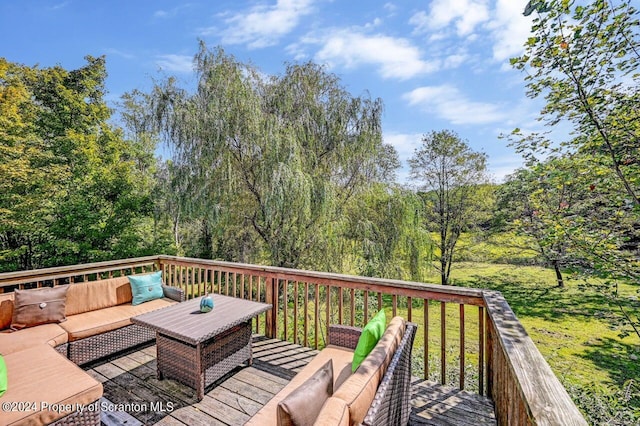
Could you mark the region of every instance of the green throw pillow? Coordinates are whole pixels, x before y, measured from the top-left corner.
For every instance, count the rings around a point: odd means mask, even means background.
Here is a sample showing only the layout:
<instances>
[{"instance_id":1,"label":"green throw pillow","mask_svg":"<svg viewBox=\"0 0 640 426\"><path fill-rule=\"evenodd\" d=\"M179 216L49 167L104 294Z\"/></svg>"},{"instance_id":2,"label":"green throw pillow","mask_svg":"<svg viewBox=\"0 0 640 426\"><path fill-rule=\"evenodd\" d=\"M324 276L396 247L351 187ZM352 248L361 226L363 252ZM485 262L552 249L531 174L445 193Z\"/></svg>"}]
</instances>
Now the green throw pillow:
<instances>
[{"instance_id":1,"label":"green throw pillow","mask_svg":"<svg viewBox=\"0 0 640 426\"><path fill-rule=\"evenodd\" d=\"M7 390L8 382L6 365L2 356L1 354L0 357L0 398Z\"/></svg>"},{"instance_id":2,"label":"green throw pillow","mask_svg":"<svg viewBox=\"0 0 640 426\"><path fill-rule=\"evenodd\" d=\"M355 372L362 362L374 348L384 332L386 328L386 317L384 309L382 309L365 325L360 336L353 356L352 367L352 372Z\"/></svg>"},{"instance_id":3,"label":"green throw pillow","mask_svg":"<svg viewBox=\"0 0 640 426\"><path fill-rule=\"evenodd\" d=\"M130 276L128 277L131 287L133 299L132 300L132 305L139 305L139 304L163 297L162 279L161 270L150 274Z\"/></svg>"}]
</instances>

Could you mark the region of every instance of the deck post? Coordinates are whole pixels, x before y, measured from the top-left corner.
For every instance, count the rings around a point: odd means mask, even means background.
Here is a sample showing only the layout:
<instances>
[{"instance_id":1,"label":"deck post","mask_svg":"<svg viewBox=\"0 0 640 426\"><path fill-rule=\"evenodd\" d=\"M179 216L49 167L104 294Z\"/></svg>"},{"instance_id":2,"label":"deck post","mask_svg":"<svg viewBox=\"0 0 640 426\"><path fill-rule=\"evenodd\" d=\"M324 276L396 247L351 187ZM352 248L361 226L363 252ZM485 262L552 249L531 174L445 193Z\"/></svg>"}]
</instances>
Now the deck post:
<instances>
[{"instance_id":1,"label":"deck post","mask_svg":"<svg viewBox=\"0 0 640 426\"><path fill-rule=\"evenodd\" d=\"M265 303L268 303L272 305L272 309L266 312L265 335L268 338L277 338L277 320L278 305L277 301L278 293L275 287L278 281L271 277L267 277L265 283Z\"/></svg>"}]
</instances>

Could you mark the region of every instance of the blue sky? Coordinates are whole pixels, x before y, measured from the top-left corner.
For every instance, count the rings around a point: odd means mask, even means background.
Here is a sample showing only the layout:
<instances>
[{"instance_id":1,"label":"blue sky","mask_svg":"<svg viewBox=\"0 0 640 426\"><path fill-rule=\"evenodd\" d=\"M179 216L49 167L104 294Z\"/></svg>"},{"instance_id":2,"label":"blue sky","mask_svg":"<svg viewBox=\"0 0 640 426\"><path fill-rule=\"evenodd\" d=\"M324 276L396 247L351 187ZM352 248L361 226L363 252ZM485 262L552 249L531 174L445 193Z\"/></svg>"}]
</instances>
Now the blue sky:
<instances>
[{"instance_id":1,"label":"blue sky","mask_svg":"<svg viewBox=\"0 0 640 426\"><path fill-rule=\"evenodd\" d=\"M283 73L285 63L310 60L327 65L354 96L367 92L384 100L383 128L385 141L395 146L404 162L398 178L403 182L407 174L406 160L419 144L422 134L441 129L454 130L475 149L488 153L490 172L497 182L523 162L498 136L517 127L527 130L541 130L536 118L542 104L525 97L524 75L509 66L509 58L521 54L532 22L522 15L527 0L248 0L188 1L148 0L106 1L62 0L0 0L0 55L13 62L44 67L58 64L68 69L82 67L85 55L107 55L107 101L114 104L122 94L134 89L149 90L154 79L173 74L187 84L193 81L191 65L200 38L210 47L221 46L242 61L250 62L267 74Z\"/></svg>"}]
</instances>

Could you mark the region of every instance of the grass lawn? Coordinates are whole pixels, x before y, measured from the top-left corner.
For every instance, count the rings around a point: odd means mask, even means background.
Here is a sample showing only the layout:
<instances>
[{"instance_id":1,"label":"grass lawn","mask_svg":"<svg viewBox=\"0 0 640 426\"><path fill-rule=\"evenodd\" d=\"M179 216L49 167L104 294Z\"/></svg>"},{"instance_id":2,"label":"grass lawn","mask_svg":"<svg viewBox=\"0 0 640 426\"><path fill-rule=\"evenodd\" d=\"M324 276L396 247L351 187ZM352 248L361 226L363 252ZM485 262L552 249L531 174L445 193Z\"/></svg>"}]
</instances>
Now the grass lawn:
<instances>
[{"instance_id":1,"label":"grass lawn","mask_svg":"<svg viewBox=\"0 0 640 426\"><path fill-rule=\"evenodd\" d=\"M605 297L592 288L581 286L582 281L567 279L565 288L556 287L554 271L540 267L477 263L458 263L452 271L453 284L460 286L486 288L501 291L554 372L568 388L590 389L603 395L626 394L628 404L636 413L636 418L640 423L640 397L638 393L640 377L640 341L635 333L622 339L612 320L620 312L616 306L611 306ZM621 296L637 296L638 287L621 284L618 291ZM627 308L631 308L635 302L629 300Z\"/></svg>"}]
</instances>

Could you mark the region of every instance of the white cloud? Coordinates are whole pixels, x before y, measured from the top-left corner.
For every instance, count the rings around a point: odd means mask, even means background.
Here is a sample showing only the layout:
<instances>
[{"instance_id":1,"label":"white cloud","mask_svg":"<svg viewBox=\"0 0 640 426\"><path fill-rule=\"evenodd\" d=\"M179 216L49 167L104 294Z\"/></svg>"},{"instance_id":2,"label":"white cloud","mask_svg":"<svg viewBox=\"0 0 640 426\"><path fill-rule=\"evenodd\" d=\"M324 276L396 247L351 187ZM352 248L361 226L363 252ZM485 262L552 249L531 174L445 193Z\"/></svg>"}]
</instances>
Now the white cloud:
<instances>
[{"instance_id":1,"label":"white cloud","mask_svg":"<svg viewBox=\"0 0 640 426\"><path fill-rule=\"evenodd\" d=\"M115 48L108 48L104 50L109 55L119 56L126 59L132 59L136 56L132 54Z\"/></svg>"},{"instance_id":2,"label":"white cloud","mask_svg":"<svg viewBox=\"0 0 640 426\"><path fill-rule=\"evenodd\" d=\"M57 10L65 8L72 2L68 1L65 1L61 3L59 3L54 5L49 8L51 10Z\"/></svg>"},{"instance_id":3,"label":"white cloud","mask_svg":"<svg viewBox=\"0 0 640 426\"><path fill-rule=\"evenodd\" d=\"M488 27L492 32L492 38L494 39L493 52L493 58L498 61L504 61L508 58L521 55L524 51L524 45L527 39L530 35L533 17L526 17L523 15L524 5L520 2L515 2L511 0L497 0L493 17Z\"/></svg>"},{"instance_id":4,"label":"white cloud","mask_svg":"<svg viewBox=\"0 0 640 426\"><path fill-rule=\"evenodd\" d=\"M313 39L308 38L307 42L321 44L322 48L316 53L315 58L318 62L326 63L333 67L340 66L348 68L355 68L361 65L373 65L377 67L381 76L385 78L391 78L406 79L436 71L439 67L438 62L425 61L422 57L421 51L408 40L403 38L396 38L379 34L375 35L367 35L357 30L350 29L328 31L324 37Z\"/></svg>"},{"instance_id":5,"label":"white cloud","mask_svg":"<svg viewBox=\"0 0 640 426\"><path fill-rule=\"evenodd\" d=\"M156 64L163 70L181 73L189 73L193 71L193 57L185 55L166 54L164 55L158 55L157 57Z\"/></svg>"},{"instance_id":6,"label":"white cloud","mask_svg":"<svg viewBox=\"0 0 640 426\"><path fill-rule=\"evenodd\" d=\"M415 26L415 31L419 33L442 30L454 23L457 35L463 37L472 34L477 26L485 22L489 19L489 9L487 0L436 0L431 3L428 13L421 11L413 15L409 22L410 24Z\"/></svg>"},{"instance_id":7,"label":"white cloud","mask_svg":"<svg viewBox=\"0 0 640 426\"><path fill-rule=\"evenodd\" d=\"M224 19L228 27L222 31L222 44L246 44L250 48L261 48L276 45L280 38L289 33L296 27L303 16L311 14L313 10L313 0L277 0L276 4L272 6L260 5L252 7L249 11L238 13ZM218 32L214 27L203 31L204 36L213 32Z\"/></svg>"},{"instance_id":8,"label":"white cloud","mask_svg":"<svg viewBox=\"0 0 640 426\"><path fill-rule=\"evenodd\" d=\"M505 119L506 115L498 105L470 100L455 87L448 85L443 85L439 86L424 86L404 94L403 98L408 101L410 105L424 108L427 112L435 114L444 119L449 121L453 124L459 125L466 124L483 124L499 122Z\"/></svg>"},{"instance_id":9,"label":"white cloud","mask_svg":"<svg viewBox=\"0 0 640 426\"><path fill-rule=\"evenodd\" d=\"M390 133L385 133L383 136L384 143L388 143L394 147L398 153L400 160L404 162L413 155L415 149L421 145L422 134L391 133Z\"/></svg>"},{"instance_id":10,"label":"white cloud","mask_svg":"<svg viewBox=\"0 0 640 426\"><path fill-rule=\"evenodd\" d=\"M158 10L154 12L153 17L159 19L164 19L174 17L184 10L192 7L192 4L188 3L184 3L169 10Z\"/></svg>"}]
</instances>

